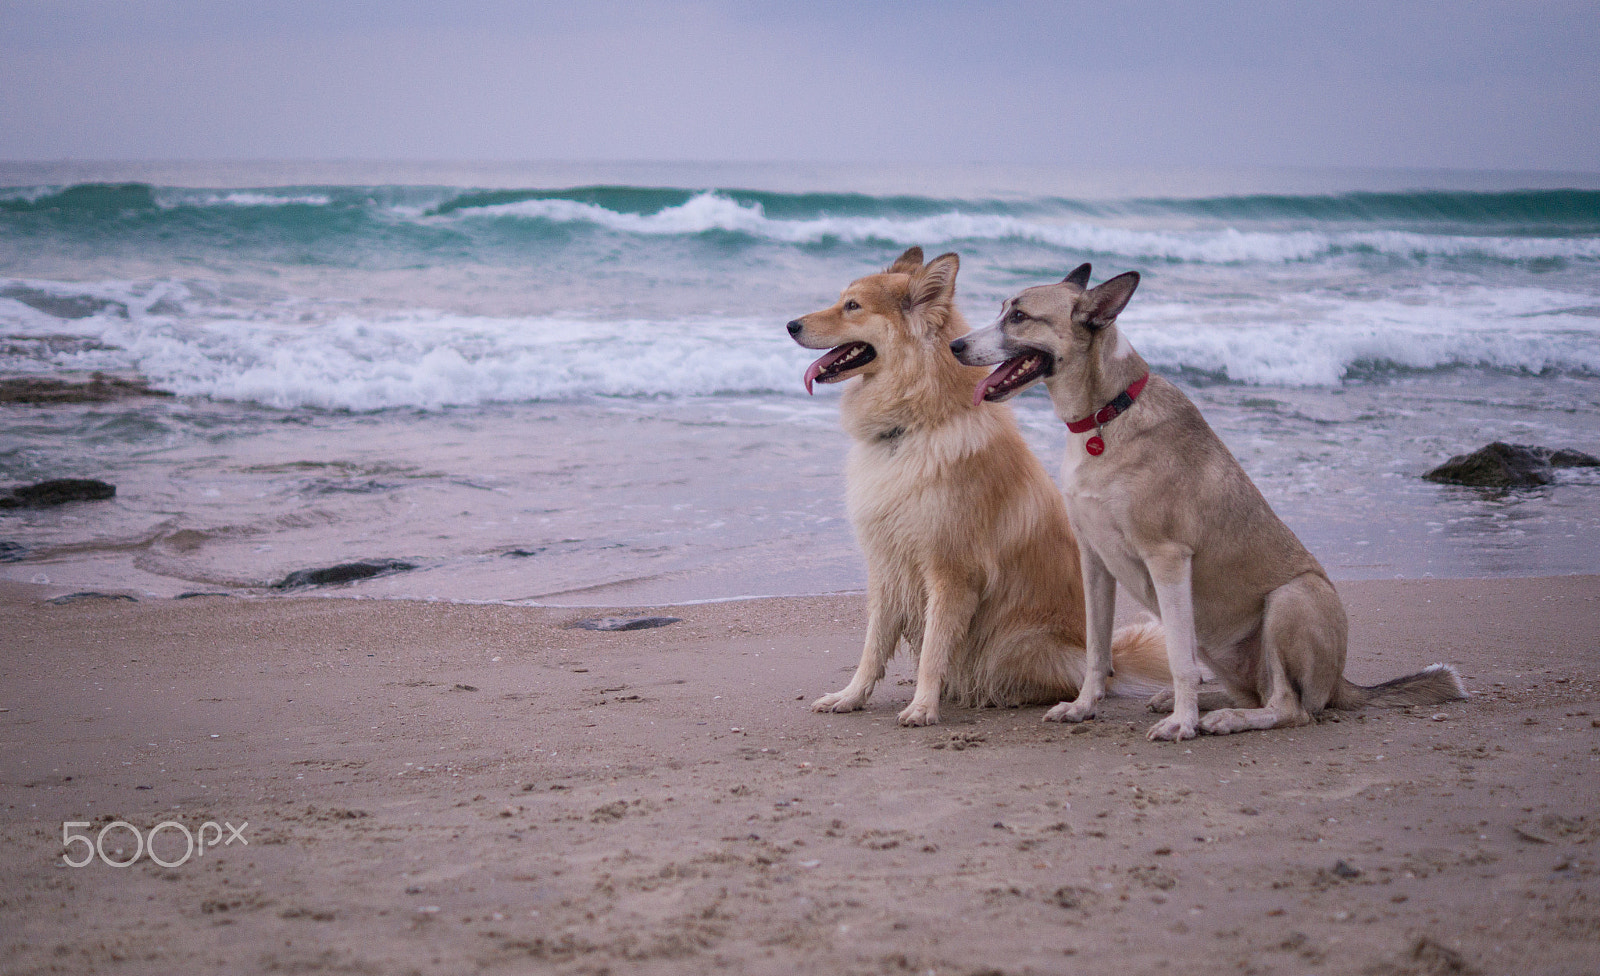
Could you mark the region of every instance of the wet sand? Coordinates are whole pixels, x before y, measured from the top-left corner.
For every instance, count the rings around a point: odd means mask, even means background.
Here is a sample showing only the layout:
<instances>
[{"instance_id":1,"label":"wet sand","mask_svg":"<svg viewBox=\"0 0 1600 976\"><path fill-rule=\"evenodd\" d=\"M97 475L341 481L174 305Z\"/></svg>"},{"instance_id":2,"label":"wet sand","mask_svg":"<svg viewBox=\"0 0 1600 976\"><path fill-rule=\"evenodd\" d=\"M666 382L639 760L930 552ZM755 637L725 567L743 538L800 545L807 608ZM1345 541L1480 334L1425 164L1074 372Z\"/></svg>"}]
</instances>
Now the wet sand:
<instances>
[{"instance_id":1,"label":"wet sand","mask_svg":"<svg viewBox=\"0 0 1600 976\"><path fill-rule=\"evenodd\" d=\"M662 629L612 633L567 629L585 611L372 600L199 598L43 604L40 588L0 584L0 971L7 973L1062 973L1086 971L1404 974L1597 972L1600 962L1600 577L1341 583L1353 624L1349 675L1368 684L1442 659L1458 665L1474 698L1433 709L1339 713L1315 727L1157 745L1142 737L1153 718L1138 700L1112 700L1092 724L1043 725L1042 709L946 709L940 727L898 729L894 713L910 698L910 671L902 655L864 713L817 716L808 701L843 685L858 653L865 617L861 596L797 598L630 610L684 618ZM162 822L244 824L241 837L174 866L63 865L63 821L88 822L91 837L117 819L146 832ZM103 835L112 860L132 855L133 835L120 826ZM157 848L168 862L184 853L181 835L167 827Z\"/></svg>"}]
</instances>

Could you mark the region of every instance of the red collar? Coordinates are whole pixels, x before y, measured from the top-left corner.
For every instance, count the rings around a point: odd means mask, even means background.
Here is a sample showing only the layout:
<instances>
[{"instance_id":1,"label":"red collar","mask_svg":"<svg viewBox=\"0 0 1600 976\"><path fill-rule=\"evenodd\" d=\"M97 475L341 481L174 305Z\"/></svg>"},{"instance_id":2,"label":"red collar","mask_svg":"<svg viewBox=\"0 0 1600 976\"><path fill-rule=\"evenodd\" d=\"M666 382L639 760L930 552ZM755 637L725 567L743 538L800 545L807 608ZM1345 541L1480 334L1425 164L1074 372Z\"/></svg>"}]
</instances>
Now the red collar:
<instances>
[{"instance_id":1,"label":"red collar","mask_svg":"<svg viewBox=\"0 0 1600 976\"><path fill-rule=\"evenodd\" d=\"M1129 409L1141 393L1150 377L1147 373L1134 382L1115 398L1094 413L1076 421L1067 422L1067 428L1074 433L1083 433L1102 426Z\"/></svg>"}]
</instances>

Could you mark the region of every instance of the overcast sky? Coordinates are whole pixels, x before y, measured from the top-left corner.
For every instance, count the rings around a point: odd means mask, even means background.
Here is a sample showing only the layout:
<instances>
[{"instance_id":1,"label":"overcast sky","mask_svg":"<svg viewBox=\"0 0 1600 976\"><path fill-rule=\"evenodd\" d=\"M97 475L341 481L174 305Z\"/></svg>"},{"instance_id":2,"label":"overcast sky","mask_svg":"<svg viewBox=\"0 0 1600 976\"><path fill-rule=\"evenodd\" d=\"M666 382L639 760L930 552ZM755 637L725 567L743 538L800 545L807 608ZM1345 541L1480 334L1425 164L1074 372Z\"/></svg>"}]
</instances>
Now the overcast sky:
<instances>
[{"instance_id":1,"label":"overcast sky","mask_svg":"<svg viewBox=\"0 0 1600 976\"><path fill-rule=\"evenodd\" d=\"M631 2L152 0L0 0L0 159L180 159L685 160L942 163L996 160L1058 165L1357 166L1600 171L1600 9L1594 0L1169 3L1117 0L1078 2Z\"/></svg>"}]
</instances>

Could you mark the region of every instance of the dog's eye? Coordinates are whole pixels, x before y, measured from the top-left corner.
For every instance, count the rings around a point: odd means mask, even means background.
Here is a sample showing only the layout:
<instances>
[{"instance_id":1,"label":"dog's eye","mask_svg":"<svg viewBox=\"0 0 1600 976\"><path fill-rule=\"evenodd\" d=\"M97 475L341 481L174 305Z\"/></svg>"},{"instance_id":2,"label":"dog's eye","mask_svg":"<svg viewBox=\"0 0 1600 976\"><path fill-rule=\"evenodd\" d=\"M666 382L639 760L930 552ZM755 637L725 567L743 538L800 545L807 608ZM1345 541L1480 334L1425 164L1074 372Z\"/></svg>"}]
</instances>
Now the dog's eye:
<instances>
[{"instance_id":1,"label":"dog's eye","mask_svg":"<svg viewBox=\"0 0 1600 976\"><path fill-rule=\"evenodd\" d=\"M1019 323L1025 320L1028 316L1020 309L1013 309L1008 318L1010 322Z\"/></svg>"},{"instance_id":2,"label":"dog's eye","mask_svg":"<svg viewBox=\"0 0 1600 976\"><path fill-rule=\"evenodd\" d=\"M846 301L843 308L847 311L852 311L859 310L862 306L854 299Z\"/></svg>"}]
</instances>

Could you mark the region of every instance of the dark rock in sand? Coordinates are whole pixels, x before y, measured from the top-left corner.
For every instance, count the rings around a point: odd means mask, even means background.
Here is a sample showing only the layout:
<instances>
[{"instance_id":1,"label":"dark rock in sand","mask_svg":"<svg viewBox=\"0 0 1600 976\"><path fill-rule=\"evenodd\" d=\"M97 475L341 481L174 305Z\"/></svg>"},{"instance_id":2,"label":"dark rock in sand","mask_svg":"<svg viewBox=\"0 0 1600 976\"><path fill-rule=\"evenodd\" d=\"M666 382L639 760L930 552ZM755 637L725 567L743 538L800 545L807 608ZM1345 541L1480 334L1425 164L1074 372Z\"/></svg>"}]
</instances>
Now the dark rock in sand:
<instances>
[{"instance_id":1,"label":"dark rock in sand","mask_svg":"<svg viewBox=\"0 0 1600 976\"><path fill-rule=\"evenodd\" d=\"M45 601L52 605L65 605L87 600L102 600L138 602L136 598L130 595L87 591L68 594Z\"/></svg>"},{"instance_id":2,"label":"dark rock in sand","mask_svg":"<svg viewBox=\"0 0 1600 976\"><path fill-rule=\"evenodd\" d=\"M1495 488L1543 486L1552 482L1554 468L1587 467L1600 467L1600 460L1584 453L1567 449L1555 450L1542 447L1494 442L1475 452L1457 456L1423 475L1424 479L1439 483Z\"/></svg>"},{"instance_id":3,"label":"dark rock in sand","mask_svg":"<svg viewBox=\"0 0 1600 976\"><path fill-rule=\"evenodd\" d=\"M124 379L96 373L88 382L82 382L42 377L28 377L0 379L0 403L54 404L107 402L130 397L171 397L171 393L149 387L146 381L138 379Z\"/></svg>"},{"instance_id":4,"label":"dark rock in sand","mask_svg":"<svg viewBox=\"0 0 1600 976\"><path fill-rule=\"evenodd\" d=\"M7 541L0 541L0 562L17 562L25 558L27 552L26 548L18 544Z\"/></svg>"},{"instance_id":5,"label":"dark rock in sand","mask_svg":"<svg viewBox=\"0 0 1600 976\"><path fill-rule=\"evenodd\" d=\"M1529 447L1498 442L1494 442L1471 454L1456 456L1423 475L1424 479L1439 483L1486 487L1528 487L1546 485L1551 481L1551 467L1548 461Z\"/></svg>"},{"instance_id":6,"label":"dark rock in sand","mask_svg":"<svg viewBox=\"0 0 1600 976\"><path fill-rule=\"evenodd\" d=\"M42 508L78 501L101 500L115 497L116 488L111 484L91 479L56 479L13 489L10 495L0 496L0 508Z\"/></svg>"},{"instance_id":7,"label":"dark rock in sand","mask_svg":"<svg viewBox=\"0 0 1600 976\"><path fill-rule=\"evenodd\" d=\"M588 618L571 623L568 628L574 628L598 631L632 631L666 626L673 623L680 622L681 618L666 616L647 616L645 617L604 617Z\"/></svg>"},{"instance_id":8,"label":"dark rock in sand","mask_svg":"<svg viewBox=\"0 0 1600 976\"><path fill-rule=\"evenodd\" d=\"M291 589L303 587L345 583L415 569L415 564L397 560L389 559L360 561L321 568L301 570L290 573L283 579L272 586L277 589Z\"/></svg>"},{"instance_id":9,"label":"dark rock in sand","mask_svg":"<svg viewBox=\"0 0 1600 976\"><path fill-rule=\"evenodd\" d=\"M375 494L390 491L401 486L368 479L364 481L323 479L315 479L304 486L300 492L309 495L354 494Z\"/></svg>"},{"instance_id":10,"label":"dark rock in sand","mask_svg":"<svg viewBox=\"0 0 1600 976\"><path fill-rule=\"evenodd\" d=\"M1550 453L1548 460L1553 467L1558 468L1593 467L1600 467L1600 459L1579 451L1568 449L1559 449Z\"/></svg>"}]
</instances>

